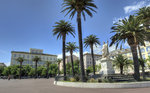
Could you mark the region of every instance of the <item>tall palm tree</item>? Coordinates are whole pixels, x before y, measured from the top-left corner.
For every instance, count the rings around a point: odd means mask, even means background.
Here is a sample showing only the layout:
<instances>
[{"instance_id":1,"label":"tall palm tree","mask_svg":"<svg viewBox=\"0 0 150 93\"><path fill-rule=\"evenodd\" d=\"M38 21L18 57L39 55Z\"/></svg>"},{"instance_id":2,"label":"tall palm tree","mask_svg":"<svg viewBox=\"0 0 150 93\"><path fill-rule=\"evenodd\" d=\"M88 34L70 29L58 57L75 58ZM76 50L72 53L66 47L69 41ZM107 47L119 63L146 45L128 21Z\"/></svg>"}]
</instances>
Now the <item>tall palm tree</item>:
<instances>
[{"instance_id":1,"label":"tall palm tree","mask_svg":"<svg viewBox=\"0 0 150 93\"><path fill-rule=\"evenodd\" d=\"M63 12L67 11L67 15L66 13L67 16L70 12L70 18L72 19L77 12L77 16L78 32L79 48L80 54L80 58L81 74L81 80L84 81L86 80L84 79L85 77L84 63L83 58L83 50L82 35L82 28L81 17L81 13L85 21L86 17L85 19L85 13L86 13L90 16L92 17L93 15L91 11L96 12L93 8L97 8L97 7L93 2L95 1L91 0L64 0L63 6L64 10L61 11Z\"/></svg>"},{"instance_id":2,"label":"tall palm tree","mask_svg":"<svg viewBox=\"0 0 150 93\"><path fill-rule=\"evenodd\" d=\"M63 59L63 64L64 76L64 80L66 80L66 69L65 56L66 58L65 51L66 37L66 35L70 34L75 37L74 34L75 36L75 32L74 27L72 27L71 23L67 22L63 21L65 20L59 20L61 21L54 23L57 24L53 27L55 27L53 30L53 35L57 35L57 39L62 38L62 47L63 55L62 53Z\"/></svg>"},{"instance_id":3,"label":"tall palm tree","mask_svg":"<svg viewBox=\"0 0 150 93\"><path fill-rule=\"evenodd\" d=\"M80 62L81 61L77 60L75 61L78 67L78 72L80 75L80 70L79 65L80 67Z\"/></svg>"},{"instance_id":4,"label":"tall palm tree","mask_svg":"<svg viewBox=\"0 0 150 93\"><path fill-rule=\"evenodd\" d=\"M73 58L73 52L77 50L79 48L77 47L75 42L68 42L66 45L66 51L69 52L70 52L71 62L72 66L72 70L73 78L75 76L74 65L73 61L74 63Z\"/></svg>"},{"instance_id":5,"label":"tall palm tree","mask_svg":"<svg viewBox=\"0 0 150 93\"><path fill-rule=\"evenodd\" d=\"M147 30L150 30L150 26L149 28L150 24L150 6L148 7L146 7L140 8L138 12L137 13L138 17L142 19L143 20L141 20L144 26Z\"/></svg>"},{"instance_id":6,"label":"tall palm tree","mask_svg":"<svg viewBox=\"0 0 150 93\"><path fill-rule=\"evenodd\" d=\"M49 61L46 61L47 72L46 70L47 80L49 77L49 72L48 74L49 69L49 65L53 62Z\"/></svg>"},{"instance_id":7,"label":"tall palm tree","mask_svg":"<svg viewBox=\"0 0 150 93\"><path fill-rule=\"evenodd\" d=\"M121 19L119 23L115 23L113 27L112 28L113 31L111 32L116 34L115 35L111 37L111 42L110 46L113 46L111 45L116 44L117 48L120 43L122 44L126 42L126 40L129 45L131 49L132 54L134 63L134 77L136 80L140 80L139 67L139 65L137 53L137 46L139 43L143 44L145 36L145 32L144 28L141 24L140 19L132 15L130 15L129 19L126 18L122 20Z\"/></svg>"},{"instance_id":8,"label":"tall palm tree","mask_svg":"<svg viewBox=\"0 0 150 93\"><path fill-rule=\"evenodd\" d=\"M145 71L144 66L145 68L144 60L142 56L140 45L138 45L139 58L139 62L142 68L142 74L144 81L146 79L145 75ZM145 45L145 44L144 43L144 45Z\"/></svg>"},{"instance_id":9,"label":"tall palm tree","mask_svg":"<svg viewBox=\"0 0 150 93\"><path fill-rule=\"evenodd\" d=\"M96 45L94 46L100 45L99 37L98 39L96 36L97 35L91 35L87 36L84 40L84 42L86 49L89 45L91 49L92 60L93 66L93 73L95 76L95 64L94 55L93 46Z\"/></svg>"},{"instance_id":10,"label":"tall palm tree","mask_svg":"<svg viewBox=\"0 0 150 93\"><path fill-rule=\"evenodd\" d=\"M15 60L17 61L21 64L20 65L19 77L21 80L22 68L22 63L24 62L24 58L23 57L19 57Z\"/></svg>"},{"instance_id":11,"label":"tall palm tree","mask_svg":"<svg viewBox=\"0 0 150 93\"><path fill-rule=\"evenodd\" d=\"M144 27L147 31L145 35L146 35L146 40L149 41L150 41L150 5L149 7L145 7L138 9L140 10L136 12L138 13L136 13L138 18L142 19L141 20L141 24L142 23Z\"/></svg>"},{"instance_id":12,"label":"tall palm tree","mask_svg":"<svg viewBox=\"0 0 150 93\"><path fill-rule=\"evenodd\" d=\"M38 75L37 74L37 65L40 60L41 62L41 58L37 56L36 56L31 60L35 62L35 77L36 79Z\"/></svg>"},{"instance_id":13,"label":"tall palm tree","mask_svg":"<svg viewBox=\"0 0 150 93\"><path fill-rule=\"evenodd\" d=\"M62 60L60 59L57 60L58 68L58 75L60 75L60 64Z\"/></svg>"},{"instance_id":14,"label":"tall palm tree","mask_svg":"<svg viewBox=\"0 0 150 93\"><path fill-rule=\"evenodd\" d=\"M138 60L142 69L142 72L143 80L146 80L145 73L145 66L146 60L144 59L139 58L139 60Z\"/></svg>"},{"instance_id":15,"label":"tall palm tree","mask_svg":"<svg viewBox=\"0 0 150 93\"><path fill-rule=\"evenodd\" d=\"M120 74L123 74L124 67L129 65L130 63L127 58L124 58L124 56L120 54L118 54L113 61L113 65L118 68L120 69Z\"/></svg>"}]
</instances>

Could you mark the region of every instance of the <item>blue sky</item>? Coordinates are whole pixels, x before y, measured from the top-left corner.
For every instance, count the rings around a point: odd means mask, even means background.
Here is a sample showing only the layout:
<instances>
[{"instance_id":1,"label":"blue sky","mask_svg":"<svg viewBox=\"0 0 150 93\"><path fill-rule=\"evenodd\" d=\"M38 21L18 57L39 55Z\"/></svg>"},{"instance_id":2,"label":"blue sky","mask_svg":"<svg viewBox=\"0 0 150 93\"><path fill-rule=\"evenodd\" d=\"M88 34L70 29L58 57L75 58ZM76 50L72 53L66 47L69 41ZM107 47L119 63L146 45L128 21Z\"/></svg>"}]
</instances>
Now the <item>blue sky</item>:
<instances>
[{"instance_id":1,"label":"blue sky","mask_svg":"<svg viewBox=\"0 0 150 93\"><path fill-rule=\"evenodd\" d=\"M62 5L63 1L64 0L0 0L0 62L4 62L8 65L10 61L11 57L11 51L29 51L29 48L33 48L44 49L44 53L55 54L59 56L60 58L62 48L62 44L61 40L57 40L56 37L53 36L52 32L55 21L56 22L63 19L63 20L70 21L75 28L75 29L77 33L77 28L76 17L72 20L70 20L68 16L64 17L65 13L60 13L62 9L61 3ZM129 16L129 15L135 13L132 11L135 11L144 6L148 6L150 5L150 1L148 0L94 0L98 8L96 14L95 12L93 18L91 18L87 16L87 20L82 22L83 30L83 38L91 34L95 34L96 36L100 38L100 42L107 41L113 35L111 34L110 33L111 29L110 29L114 22L118 20ZM78 39L77 34L75 38L71 36L67 36L67 41L76 42L77 42L78 45ZM98 46L95 50L96 52L101 50L101 46ZM89 48L85 49L84 48L84 52L89 52ZM78 55L78 51L74 54ZM114 49L114 47L113 46L110 50ZM124 45L127 46L127 44Z\"/></svg>"}]
</instances>

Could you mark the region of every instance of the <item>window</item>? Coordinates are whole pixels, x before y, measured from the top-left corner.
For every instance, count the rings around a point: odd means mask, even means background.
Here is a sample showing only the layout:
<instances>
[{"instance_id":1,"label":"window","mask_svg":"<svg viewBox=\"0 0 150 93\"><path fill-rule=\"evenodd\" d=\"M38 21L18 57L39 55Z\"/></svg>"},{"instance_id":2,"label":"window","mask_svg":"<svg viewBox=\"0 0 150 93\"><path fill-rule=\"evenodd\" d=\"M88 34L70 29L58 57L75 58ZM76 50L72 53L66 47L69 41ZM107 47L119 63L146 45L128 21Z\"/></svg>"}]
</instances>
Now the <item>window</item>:
<instances>
[{"instance_id":1,"label":"window","mask_svg":"<svg viewBox=\"0 0 150 93\"><path fill-rule=\"evenodd\" d=\"M149 50L150 52L150 46L149 46L146 48L148 52Z\"/></svg>"},{"instance_id":2,"label":"window","mask_svg":"<svg viewBox=\"0 0 150 93\"><path fill-rule=\"evenodd\" d=\"M29 58L29 55L27 55L27 58Z\"/></svg>"},{"instance_id":3,"label":"window","mask_svg":"<svg viewBox=\"0 0 150 93\"><path fill-rule=\"evenodd\" d=\"M16 57L16 54L14 54L14 57Z\"/></svg>"},{"instance_id":4,"label":"window","mask_svg":"<svg viewBox=\"0 0 150 93\"><path fill-rule=\"evenodd\" d=\"M143 48L141 48L141 52L144 53L145 51L145 49Z\"/></svg>"},{"instance_id":5,"label":"window","mask_svg":"<svg viewBox=\"0 0 150 93\"><path fill-rule=\"evenodd\" d=\"M23 58L25 58L25 55L23 55Z\"/></svg>"},{"instance_id":6,"label":"window","mask_svg":"<svg viewBox=\"0 0 150 93\"><path fill-rule=\"evenodd\" d=\"M142 55L143 59L146 59L145 54Z\"/></svg>"}]
</instances>

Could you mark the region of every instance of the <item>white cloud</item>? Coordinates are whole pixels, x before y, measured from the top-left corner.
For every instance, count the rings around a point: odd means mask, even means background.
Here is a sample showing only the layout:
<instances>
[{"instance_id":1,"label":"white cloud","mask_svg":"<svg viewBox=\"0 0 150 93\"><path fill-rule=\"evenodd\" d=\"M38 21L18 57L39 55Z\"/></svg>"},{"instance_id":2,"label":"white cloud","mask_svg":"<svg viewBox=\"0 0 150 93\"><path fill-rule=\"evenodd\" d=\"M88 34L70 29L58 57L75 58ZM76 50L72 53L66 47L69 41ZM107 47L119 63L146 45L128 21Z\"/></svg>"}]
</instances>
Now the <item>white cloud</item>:
<instances>
[{"instance_id":1,"label":"white cloud","mask_svg":"<svg viewBox=\"0 0 150 93\"><path fill-rule=\"evenodd\" d=\"M10 66L10 62L6 62L4 63L6 66Z\"/></svg>"},{"instance_id":2,"label":"white cloud","mask_svg":"<svg viewBox=\"0 0 150 93\"><path fill-rule=\"evenodd\" d=\"M130 13L139 9L140 8L144 7L145 6L150 6L150 1L148 0L144 0L139 2L138 2L131 4L133 5L126 6L125 5L124 10L126 14L129 13Z\"/></svg>"},{"instance_id":3,"label":"white cloud","mask_svg":"<svg viewBox=\"0 0 150 93\"><path fill-rule=\"evenodd\" d=\"M127 18L128 20L129 16L125 16L127 17L123 17L115 18L117 17L113 18L113 24L118 22L120 20Z\"/></svg>"}]
</instances>

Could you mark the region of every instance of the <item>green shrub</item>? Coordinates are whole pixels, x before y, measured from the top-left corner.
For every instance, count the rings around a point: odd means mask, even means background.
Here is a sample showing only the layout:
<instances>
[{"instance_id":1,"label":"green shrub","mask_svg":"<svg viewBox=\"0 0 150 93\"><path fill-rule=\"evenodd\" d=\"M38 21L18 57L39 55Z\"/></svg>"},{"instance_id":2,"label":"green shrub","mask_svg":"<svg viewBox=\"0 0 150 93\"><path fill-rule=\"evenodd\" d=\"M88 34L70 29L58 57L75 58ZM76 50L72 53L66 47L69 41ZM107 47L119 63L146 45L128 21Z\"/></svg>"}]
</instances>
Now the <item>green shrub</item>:
<instances>
[{"instance_id":1,"label":"green shrub","mask_svg":"<svg viewBox=\"0 0 150 93\"><path fill-rule=\"evenodd\" d=\"M93 78L92 78L88 81L91 82L95 82L97 81Z\"/></svg>"},{"instance_id":2,"label":"green shrub","mask_svg":"<svg viewBox=\"0 0 150 93\"><path fill-rule=\"evenodd\" d=\"M111 82L115 82L111 79L102 79L102 82L106 83Z\"/></svg>"},{"instance_id":3,"label":"green shrub","mask_svg":"<svg viewBox=\"0 0 150 93\"><path fill-rule=\"evenodd\" d=\"M100 77L98 80L99 83L103 81L102 80Z\"/></svg>"},{"instance_id":4,"label":"green shrub","mask_svg":"<svg viewBox=\"0 0 150 93\"><path fill-rule=\"evenodd\" d=\"M76 81L79 81L80 79L80 77L78 76L76 76L74 77Z\"/></svg>"},{"instance_id":5,"label":"green shrub","mask_svg":"<svg viewBox=\"0 0 150 93\"><path fill-rule=\"evenodd\" d=\"M74 78L70 78L71 83L72 82L76 82L76 79Z\"/></svg>"}]
</instances>

